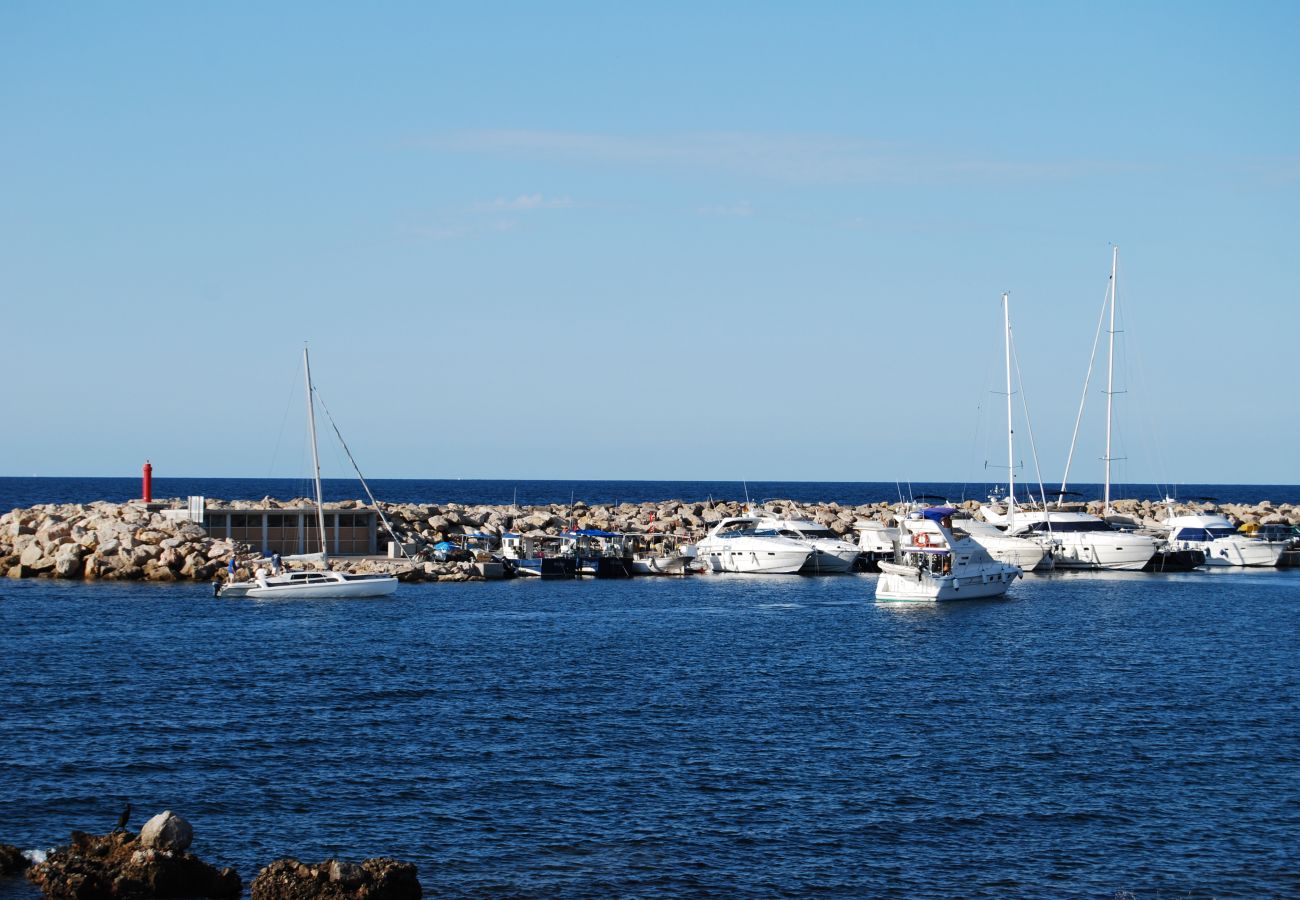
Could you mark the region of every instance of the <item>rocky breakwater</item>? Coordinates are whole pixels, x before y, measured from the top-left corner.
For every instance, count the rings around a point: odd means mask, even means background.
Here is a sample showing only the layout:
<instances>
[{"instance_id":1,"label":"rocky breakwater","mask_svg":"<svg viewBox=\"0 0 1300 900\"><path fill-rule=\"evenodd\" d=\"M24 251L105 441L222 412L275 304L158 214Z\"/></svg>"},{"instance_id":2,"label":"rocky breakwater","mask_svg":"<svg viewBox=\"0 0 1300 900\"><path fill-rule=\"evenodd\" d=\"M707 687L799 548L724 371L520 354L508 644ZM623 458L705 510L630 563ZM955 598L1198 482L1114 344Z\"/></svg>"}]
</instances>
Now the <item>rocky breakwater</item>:
<instances>
[{"instance_id":1,"label":"rocky breakwater","mask_svg":"<svg viewBox=\"0 0 1300 900\"><path fill-rule=\"evenodd\" d=\"M46 577L82 579L174 581L179 580L208 580L224 566L234 549L229 542L212 540L201 526L188 521L175 521L140 504L93 503L85 504L40 505L26 509L15 509L0 517L0 572L9 577Z\"/></svg>"},{"instance_id":2,"label":"rocky breakwater","mask_svg":"<svg viewBox=\"0 0 1300 900\"><path fill-rule=\"evenodd\" d=\"M1289 504L1276 504L1266 500L1254 504L1220 503L1209 501L1175 502L1172 506L1162 501L1124 499L1111 502L1115 513L1145 528L1160 528L1171 512L1177 515L1202 514L1219 514L1224 516L1236 527L1251 525L1271 525L1300 526L1300 506ZM1098 516L1103 515L1104 507L1102 501L1091 501L1085 504L1071 506Z\"/></svg>"},{"instance_id":3,"label":"rocky breakwater","mask_svg":"<svg viewBox=\"0 0 1300 900\"><path fill-rule=\"evenodd\" d=\"M74 830L69 845L52 851L44 860L27 869L27 878L42 889L45 896L65 900L145 900L149 898L238 898L242 890L241 878L231 869L211 866L187 851L194 836L188 821L166 810L148 821L137 836L124 831L95 836Z\"/></svg>"}]
</instances>

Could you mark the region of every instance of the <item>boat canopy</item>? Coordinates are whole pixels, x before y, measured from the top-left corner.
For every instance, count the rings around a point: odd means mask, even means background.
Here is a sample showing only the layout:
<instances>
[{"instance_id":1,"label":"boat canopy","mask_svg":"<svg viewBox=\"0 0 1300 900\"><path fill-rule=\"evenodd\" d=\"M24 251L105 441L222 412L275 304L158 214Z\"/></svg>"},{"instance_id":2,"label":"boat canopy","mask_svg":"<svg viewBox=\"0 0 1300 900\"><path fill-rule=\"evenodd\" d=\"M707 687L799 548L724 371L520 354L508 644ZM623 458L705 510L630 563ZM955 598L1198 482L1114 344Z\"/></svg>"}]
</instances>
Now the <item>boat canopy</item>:
<instances>
[{"instance_id":1,"label":"boat canopy","mask_svg":"<svg viewBox=\"0 0 1300 900\"><path fill-rule=\"evenodd\" d=\"M921 510L923 518L931 521L940 522L944 519L952 516L958 511L954 508L950 507L934 507Z\"/></svg>"},{"instance_id":2,"label":"boat canopy","mask_svg":"<svg viewBox=\"0 0 1300 900\"><path fill-rule=\"evenodd\" d=\"M621 537L622 533L609 532L597 529L582 529L568 532L568 534L590 537Z\"/></svg>"}]
</instances>

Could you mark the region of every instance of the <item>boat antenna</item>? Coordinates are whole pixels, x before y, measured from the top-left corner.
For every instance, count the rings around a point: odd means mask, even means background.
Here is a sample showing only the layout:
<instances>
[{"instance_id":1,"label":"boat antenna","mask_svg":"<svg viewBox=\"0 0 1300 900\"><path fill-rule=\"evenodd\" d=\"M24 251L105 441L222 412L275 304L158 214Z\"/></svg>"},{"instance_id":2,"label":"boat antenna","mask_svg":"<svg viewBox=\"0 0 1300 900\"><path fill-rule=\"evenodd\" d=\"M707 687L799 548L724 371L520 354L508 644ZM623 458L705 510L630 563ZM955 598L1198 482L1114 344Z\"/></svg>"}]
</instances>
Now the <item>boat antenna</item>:
<instances>
[{"instance_id":1,"label":"boat antenna","mask_svg":"<svg viewBox=\"0 0 1300 900\"><path fill-rule=\"evenodd\" d=\"M322 399L320 399L321 405L349 461L352 465L372 505L389 535L397 545L404 558L410 558L402 540L398 537L370 489L336 423Z\"/></svg>"},{"instance_id":2,"label":"boat antenna","mask_svg":"<svg viewBox=\"0 0 1300 900\"><path fill-rule=\"evenodd\" d=\"M1058 509L1064 502L1064 497L1067 492L1067 484L1073 456L1075 450L1091 377L1095 363L1097 349L1113 282L1113 277L1108 281L1095 333L1094 340L1077 415L1060 491L1057 502Z\"/></svg>"},{"instance_id":3,"label":"boat antenna","mask_svg":"<svg viewBox=\"0 0 1300 900\"><path fill-rule=\"evenodd\" d=\"M1008 478L1007 525L1008 531L1015 525L1015 465L1013 435L1013 415L1011 367L1011 329L1009 317L1009 291L1004 291L1002 295L1004 326L1005 375L1006 391L1008 450Z\"/></svg>"},{"instance_id":4,"label":"boat antenna","mask_svg":"<svg viewBox=\"0 0 1300 900\"><path fill-rule=\"evenodd\" d=\"M310 372L308 348L304 342L304 367L307 395L307 407L313 466L317 513L322 560L328 560L328 552L326 548L326 538L325 519L323 509L323 498L317 442L312 381Z\"/></svg>"}]
</instances>

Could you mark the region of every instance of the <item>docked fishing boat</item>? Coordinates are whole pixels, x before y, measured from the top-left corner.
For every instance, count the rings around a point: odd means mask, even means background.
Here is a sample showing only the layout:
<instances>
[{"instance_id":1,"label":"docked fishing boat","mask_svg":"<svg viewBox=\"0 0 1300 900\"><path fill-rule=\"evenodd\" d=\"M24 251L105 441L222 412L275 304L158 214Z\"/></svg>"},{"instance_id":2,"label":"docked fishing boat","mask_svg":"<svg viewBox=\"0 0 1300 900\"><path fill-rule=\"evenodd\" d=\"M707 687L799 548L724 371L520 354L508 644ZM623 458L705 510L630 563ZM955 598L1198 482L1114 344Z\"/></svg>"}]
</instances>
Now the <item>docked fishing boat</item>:
<instances>
[{"instance_id":1,"label":"docked fishing boat","mask_svg":"<svg viewBox=\"0 0 1300 900\"><path fill-rule=\"evenodd\" d=\"M780 536L774 529L758 527L757 519L752 516L727 517L716 524L697 545L697 560L713 572L764 574L796 574L801 571L814 550L806 541Z\"/></svg>"},{"instance_id":2,"label":"docked fishing boat","mask_svg":"<svg viewBox=\"0 0 1300 900\"><path fill-rule=\"evenodd\" d=\"M943 601L1003 596L1022 571L1019 567L997 561L966 532L954 526L951 518L956 510L949 507L936 507L909 514L899 525L900 540L893 560L879 562L880 575L877 581L875 595L880 601Z\"/></svg>"},{"instance_id":3,"label":"docked fishing boat","mask_svg":"<svg viewBox=\"0 0 1300 900\"><path fill-rule=\"evenodd\" d=\"M759 513L754 515L756 529L773 531L779 536L806 543L811 551L799 574L844 574L852 571L862 551L856 545L843 539L831 529L819 523L807 520L784 519L771 515Z\"/></svg>"},{"instance_id":4,"label":"docked fishing boat","mask_svg":"<svg viewBox=\"0 0 1300 900\"><path fill-rule=\"evenodd\" d=\"M1244 534L1235 529L1227 518L1221 515L1207 513L1176 515L1170 514L1163 523L1169 528L1169 543L1172 549L1204 552L1206 566L1276 567L1288 546L1286 542L1268 540Z\"/></svg>"},{"instance_id":5,"label":"docked fishing boat","mask_svg":"<svg viewBox=\"0 0 1300 900\"><path fill-rule=\"evenodd\" d=\"M628 548L631 552L631 566L634 575L685 575L690 573L696 557L696 545L682 542L682 537L671 533L646 532L626 534Z\"/></svg>"},{"instance_id":6,"label":"docked fishing boat","mask_svg":"<svg viewBox=\"0 0 1300 900\"><path fill-rule=\"evenodd\" d=\"M576 575L602 578L628 578L633 576L632 555L623 534L595 529L581 529L568 532L563 535L573 540L576 571Z\"/></svg>"},{"instance_id":7,"label":"docked fishing boat","mask_svg":"<svg viewBox=\"0 0 1300 900\"><path fill-rule=\"evenodd\" d=\"M263 568L257 568L253 580L225 583L218 589L218 596L228 598L270 599L341 598L377 597L391 594L397 589L398 579L390 575L340 573L332 571L300 571L269 573ZM314 391L311 376L308 351L304 346L303 355L307 397L308 423L314 473L315 505L322 551L313 555L323 567L329 563L325 543L326 530L316 433Z\"/></svg>"},{"instance_id":8,"label":"docked fishing boat","mask_svg":"<svg viewBox=\"0 0 1300 900\"><path fill-rule=\"evenodd\" d=\"M507 532L501 535L501 553L508 570L520 576L551 578L573 578L576 574L576 544L572 539L558 536L540 534L528 535Z\"/></svg>"}]
</instances>

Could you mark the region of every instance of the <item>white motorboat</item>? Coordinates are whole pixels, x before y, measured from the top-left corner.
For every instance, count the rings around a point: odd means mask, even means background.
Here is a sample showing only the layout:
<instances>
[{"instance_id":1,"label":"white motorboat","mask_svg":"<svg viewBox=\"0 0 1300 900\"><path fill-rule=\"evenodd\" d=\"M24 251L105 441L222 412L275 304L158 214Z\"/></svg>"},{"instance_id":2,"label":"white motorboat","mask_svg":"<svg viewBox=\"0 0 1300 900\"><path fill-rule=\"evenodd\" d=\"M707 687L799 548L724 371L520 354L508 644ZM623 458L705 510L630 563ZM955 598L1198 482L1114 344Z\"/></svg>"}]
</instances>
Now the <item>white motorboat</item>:
<instances>
[{"instance_id":1,"label":"white motorboat","mask_svg":"<svg viewBox=\"0 0 1300 900\"><path fill-rule=\"evenodd\" d=\"M1175 550L1199 550L1204 553L1206 566L1273 567L1277 565L1288 543L1265 540L1244 534L1236 530L1228 519L1222 515L1206 513L1177 515L1171 513L1163 522L1169 529L1169 545Z\"/></svg>"},{"instance_id":2,"label":"white motorboat","mask_svg":"<svg viewBox=\"0 0 1300 900\"><path fill-rule=\"evenodd\" d=\"M1159 542L1149 535L1120 531L1096 516L1079 512L1032 509L1016 507L1012 524L1007 524L1008 517L999 513L990 506L981 506L981 512L986 521L994 525L1006 525L1006 535L1028 539L1039 544L1050 557L1055 568L1141 571L1154 558L1159 548Z\"/></svg>"},{"instance_id":3,"label":"white motorboat","mask_svg":"<svg viewBox=\"0 0 1300 900\"><path fill-rule=\"evenodd\" d=\"M858 544L859 556L864 564L864 571L871 572L878 571L878 562L885 560L892 560L896 554L899 532L897 528L888 526L883 522L876 520L860 520L853 525L859 536Z\"/></svg>"},{"instance_id":4,"label":"white motorboat","mask_svg":"<svg viewBox=\"0 0 1300 900\"><path fill-rule=\"evenodd\" d=\"M843 574L851 572L862 551L854 544L845 540L828 527L814 521L785 519L759 512L754 514L757 529L774 531L777 535L808 544L812 551L801 570L801 574Z\"/></svg>"},{"instance_id":5,"label":"white motorboat","mask_svg":"<svg viewBox=\"0 0 1300 900\"><path fill-rule=\"evenodd\" d=\"M943 601L1003 596L1022 571L1019 567L997 561L967 533L952 524L953 507L937 507L914 512L900 523L900 539L894 560L878 562L881 573L876 584L875 598L882 601Z\"/></svg>"},{"instance_id":6,"label":"white motorboat","mask_svg":"<svg viewBox=\"0 0 1300 900\"><path fill-rule=\"evenodd\" d=\"M955 521L956 525L964 531L977 543L984 547L995 560L1018 567L1027 572L1036 569L1046 561L1049 565L1052 560L1044 546L1032 540L1008 535L992 524L974 519L960 519Z\"/></svg>"},{"instance_id":7,"label":"white motorboat","mask_svg":"<svg viewBox=\"0 0 1300 900\"><path fill-rule=\"evenodd\" d=\"M780 536L774 529L760 529L754 516L727 517L716 524L705 537L697 543L697 560L713 572L780 574L795 574L800 572L814 551L808 542Z\"/></svg>"},{"instance_id":8,"label":"white motorboat","mask_svg":"<svg viewBox=\"0 0 1300 900\"><path fill-rule=\"evenodd\" d=\"M218 589L218 596L230 598L344 598L385 596L397 590L398 578L390 575L358 575L328 571L299 571L270 574L260 567L251 581L227 582ZM314 472L315 503L322 548L317 557L322 565L328 565L327 555L324 549L325 522L319 460L316 437L314 396L307 347L303 353L307 397L308 420Z\"/></svg>"}]
</instances>

